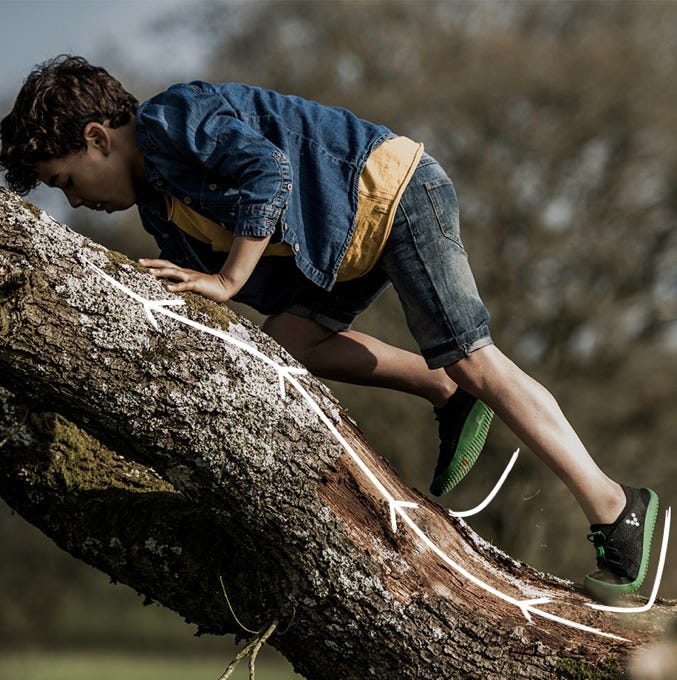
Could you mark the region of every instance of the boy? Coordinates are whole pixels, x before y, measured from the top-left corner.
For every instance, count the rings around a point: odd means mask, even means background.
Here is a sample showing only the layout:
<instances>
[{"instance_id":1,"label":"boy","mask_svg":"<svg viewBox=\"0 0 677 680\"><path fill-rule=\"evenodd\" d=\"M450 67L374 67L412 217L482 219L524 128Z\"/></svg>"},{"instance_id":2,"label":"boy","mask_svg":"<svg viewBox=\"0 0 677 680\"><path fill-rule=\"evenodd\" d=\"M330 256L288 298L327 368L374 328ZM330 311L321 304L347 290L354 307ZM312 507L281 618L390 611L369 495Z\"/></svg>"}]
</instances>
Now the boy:
<instances>
[{"instance_id":1,"label":"boy","mask_svg":"<svg viewBox=\"0 0 677 680\"><path fill-rule=\"evenodd\" d=\"M145 228L156 238L162 252L159 259L140 260L153 276L171 279L170 292L194 291L219 302L240 300L269 315L262 328L317 376L406 391L430 400L440 424L440 454L430 491L438 495L449 491L463 477L479 455L494 411L569 486L592 525L589 537L597 549L598 570L584 579L587 589L601 597L638 590L644 580L659 501L654 491L618 485L598 468L548 392L518 368L494 346L488 328L489 315L478 294L459 235L457 199L450 179L420 145L341 109L240 84L189 83L176 85L140 105L112 76L80 57L61 56L34 69L21 89L11 113L0 123L2 165L10 188L24 195L40 181L62 190L72 205L111 212L137 205ZM401 350L350 329L352 320L392 281L422 356Z\"/></svg>"}]
</instances>

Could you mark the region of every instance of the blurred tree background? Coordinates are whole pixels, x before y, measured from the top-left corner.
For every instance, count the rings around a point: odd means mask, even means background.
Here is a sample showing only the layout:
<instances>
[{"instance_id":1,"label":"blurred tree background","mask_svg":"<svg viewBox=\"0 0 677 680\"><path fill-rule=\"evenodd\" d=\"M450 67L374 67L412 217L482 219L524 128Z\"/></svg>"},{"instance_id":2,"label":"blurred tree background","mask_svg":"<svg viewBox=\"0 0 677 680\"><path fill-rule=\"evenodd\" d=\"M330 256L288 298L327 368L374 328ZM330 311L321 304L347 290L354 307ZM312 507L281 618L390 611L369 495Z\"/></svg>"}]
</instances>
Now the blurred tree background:
<instances>
[{"instance_id":1,"label":"blurred tree background","mask_svg":"<svg viewBox=\"0 0 677 680\"><path fill-rule=\"evenodd\" d=\"M604 1L592 2L272 1L194 3L188 12L166 16L154 28L165 36L169 50L174 40L207 40L212 54L200 80L239 80L345 107L424 143L454 179L461 203L462 236L481 292L492 314L492 333L497 345L556 395L566 413L598 462L615 479L656 489L666 506L674 501L677 486L677 419L671 414L677 395L677 80L673 78L677 40L677 3ZM515 471L494 503L470 524L486 539L540 569L579 581L594 566L594 550L585 541L585 518L566 489L530 452L523 450ZM71 562L53 568L53 583L25 566L39 560L67 560L6 514L0 516L0 635L21 637L38 624L45 630L85 598L113 603L112 589ZM398 468L405 481L425 491L436 459L436 428L429 404L403 394L330 383L374 446ZM499 422L473 472L443 503L456 510L474 506L493 485L518 442ZM156 253L134 214L103 218L98 215L77 212L67 221L72 227L134 257ZM357 321L356 328L415 351L395 294L389 291ZM115 68L115 53L103 63L142 99L171 83L148 83L136 73ZM662 595L677 596L674 546L668 557ZM124 639L124 613L107 615ZM238 306L238 310L259 322L256 314ZM54 623L55 637L68 636ZM132 597L123 607L139 607ZM45 616L46 598L54 598Z\"/></svg>"}]
</instances>

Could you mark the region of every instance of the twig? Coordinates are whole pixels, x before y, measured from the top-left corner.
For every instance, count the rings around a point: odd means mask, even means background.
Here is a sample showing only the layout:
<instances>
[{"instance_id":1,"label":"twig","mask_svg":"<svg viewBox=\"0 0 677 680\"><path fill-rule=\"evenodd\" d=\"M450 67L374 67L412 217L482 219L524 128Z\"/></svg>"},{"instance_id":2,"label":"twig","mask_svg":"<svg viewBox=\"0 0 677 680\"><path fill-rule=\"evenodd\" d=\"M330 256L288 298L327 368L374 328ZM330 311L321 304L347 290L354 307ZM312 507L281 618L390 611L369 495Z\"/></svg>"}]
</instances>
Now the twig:
<instances>
[{"instance_id":1,"label":"twig","mask_svg":"<svg viewBox=\"0 0 677 680\"><path fill-rule=\"evenodd\" d=\"M251 634L255 635L259 632L250 629L243 625L236 615L232 607L225 588L221 575L219 575L219 579L222 589L225 598L232 616L241 628L247 632Z\"/></svg>"},{"instance_id":2,"label":"twig","mask_svg":"<svg viewBox=\"0 0 677 680\"><path fill-rule=\"evenodd\" d=\"M255 664L258 653L267 640L273 633L277 627L278 623L276 620L271 625L259 638L251 654L249 662L249 680L255 680Z\"/></svg>"},{"instance_id":3,"label":"twig","mask_svg":"<svg viewBox=\"0 0 677 680\"><path fill-rule=\"evenodd\" d=\"M250 652L256 645L258 638L255 638L237 654L235 658L229 665L224 672L219 678L219 680L226 680L230 678L235 668L240 661L250 654Z\"/></svg>"},{"instance_id":4,"label":"twig","mask_svg":"<svg viewBox=\"0 0 677 680\"><path fill-rule=\"evenodd\" d=\"M278 622L275 620L265 632L257 634L237 655L233 661L232 661L218 680L228 680L231 676L239 662L250 655L249 668L249 676L250 680L255 680L255 662L259 651L263 645L276 629Z\"/></svg>"},{"instance_id":5,"label":"twig","mask_svg":"<svg viewBox=\"0 0 677 680\"><path fill-rule=\"evenodd\" d=\"M219 680L225 680L229 679L240 661L249 656L249 680L255 680L255 665L257 656L261 648L276 629L279 621L275 620L264 632L258 631L254 631L244 626L235 613L228 597L221 575L219 575L219 580L221 584L222 590L231 614L240 627L247 632L253 634L254 638L239 652L220 677Z\"/></svg>"}]
</instances>

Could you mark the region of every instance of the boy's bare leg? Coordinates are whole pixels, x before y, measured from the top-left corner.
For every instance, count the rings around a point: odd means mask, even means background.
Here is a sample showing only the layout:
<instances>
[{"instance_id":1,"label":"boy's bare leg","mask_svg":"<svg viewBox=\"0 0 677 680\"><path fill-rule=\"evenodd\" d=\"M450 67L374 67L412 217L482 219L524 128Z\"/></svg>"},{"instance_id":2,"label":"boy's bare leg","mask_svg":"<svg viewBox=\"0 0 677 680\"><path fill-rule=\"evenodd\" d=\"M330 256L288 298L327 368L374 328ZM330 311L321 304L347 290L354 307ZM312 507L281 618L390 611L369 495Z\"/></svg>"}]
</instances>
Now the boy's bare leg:
<instances>
[{"instance_id":1,"label":"boy's bare leg","mask_svg":"<svg viewBox=\"0 0 677 680\"><path fill-rule=\"evenodd\" d=\"M619 484L607 477L592 459L553 397L546 389L520 369L494 346L490 345L474 352L468 357L445 368L452 379L464 389L488 404L525 445L535 452L571 490L591 523L612 523L625 507L626 497Z\"/></svg>"},{"instance_id":2,"label":"boy's bare leg","mask_svg":"<svg viewBox=\"0 0 677 680\"><path fill-rule=\"evenodd\" d=\"M491 407L521 441L539 456L571 490L591 523L611 523L625 507L625 496L620 486L604 474L591 457L550 393L520 369L493 345L479 349L466 358L444 369L430 370L421 356L392 346L368 335L354 331L336 333L310 320L290 314L280 314L265 321L263 328L314 374L325 378L357 384L386 387L415 394L425 398L435 405L442 405L459 385Z\"/></svg>"},{"instance_id":3,"label":"boy's bare leg","mask_svg":"<svg viewBox=\"0 0 677 680\"><path fill-rule=\"evenodd\" d=\"M431 370L420 355L392 346L366 334L354 331L336 333L309 319L286 313L267 318L262 328L314 374L322 378L355 384L384 387L413 394L426 399L436 406L443 406L456 389L456 385L443 369Z\"/></svg>"}]
</instances>

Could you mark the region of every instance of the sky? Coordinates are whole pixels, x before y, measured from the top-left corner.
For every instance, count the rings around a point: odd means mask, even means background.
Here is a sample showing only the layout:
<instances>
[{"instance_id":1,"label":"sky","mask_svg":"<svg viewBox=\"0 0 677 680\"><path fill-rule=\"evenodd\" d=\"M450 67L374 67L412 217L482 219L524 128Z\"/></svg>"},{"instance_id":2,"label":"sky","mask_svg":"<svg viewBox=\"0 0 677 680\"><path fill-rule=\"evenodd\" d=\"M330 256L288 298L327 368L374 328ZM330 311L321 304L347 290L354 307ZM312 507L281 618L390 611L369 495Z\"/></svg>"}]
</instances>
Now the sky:
<instances>
[{"instance_id":1,"label":"sky","mask_svg":"<svg viewBox=\"0 0 677 680\"><path fill-rule=\"evenodd\" d=\"M0 0L0 95L16 91L33 65L57 54L67 52L80 54L94 60L96 56L114 50L128 59L130 63L148 70L150 75L174 72L186 74L201 64L202 51L200 37L175 42L169 49L153 36L152 23L178 9L194 4L200 0Z\"/></svg>"},{"instance_id":2,"label":"sky","mask_svg":"<svg viewBox=\"0 0 677 680\"><path fill-rule=\"evenodd\" d=\"M0 0L0 118L6 115L23 81L34 65L61 53L79 54L96 63L109 67L105 60L107 54L115 55L115 63L123 63L145 79L171 82L198 77L205 52L205 41L190 32L183 32L180 40L173 40L170 48L155 35L153 23L201 0ZM42 188L31 193L29 199L62 221L67 221L70 212L62 197L54 196L55 192Z\"/></svg>"}]
</instances>

